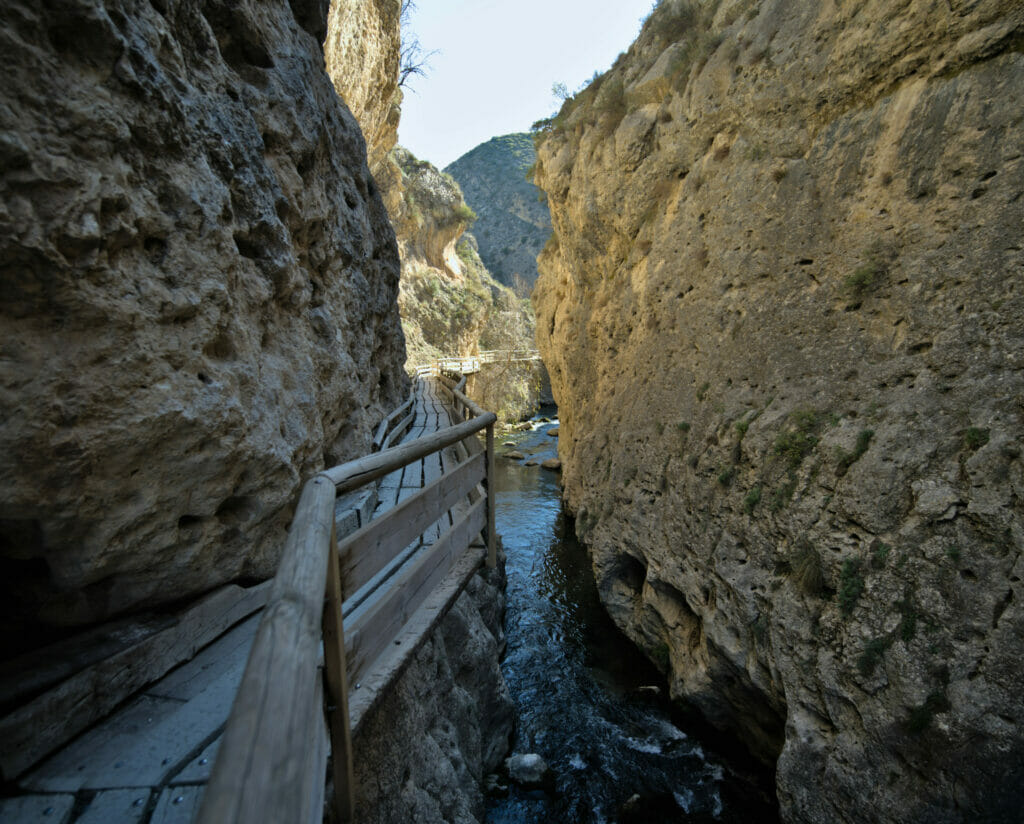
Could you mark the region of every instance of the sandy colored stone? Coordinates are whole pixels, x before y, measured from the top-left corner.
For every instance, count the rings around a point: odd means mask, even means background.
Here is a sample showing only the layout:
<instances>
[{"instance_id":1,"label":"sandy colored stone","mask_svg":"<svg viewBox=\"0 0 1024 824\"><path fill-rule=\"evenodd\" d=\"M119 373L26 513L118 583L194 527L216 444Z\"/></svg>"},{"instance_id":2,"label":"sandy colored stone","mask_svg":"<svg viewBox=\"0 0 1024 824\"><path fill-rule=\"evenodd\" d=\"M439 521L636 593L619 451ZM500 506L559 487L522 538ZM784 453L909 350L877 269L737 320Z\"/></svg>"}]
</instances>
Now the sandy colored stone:
<instances>
[{"instance_id":1,"label":"sandy colored stone","mask_svg":"<svg viewBox=\"0 0 1024 824\"><path fill-rule=\"evenodd\" d=\"M274 572L300 483L316 470L365 451L374 425L407 394L403 343L397 314L398 258L392 229L367 167L363 137L323 71L324 3L146 3L127 9L81 0L50 6L11 0L0 11L5 80L0 96L0 420L0 555L5 575L2 598L7 640L28 641L16 628L38 623L75 624L195 595L232 579L263 579Z\"/></svg>"},{"instance_id":2,"label":"sandy colored stone","mask_svg":"<svg viewBox=\"0 0 1024 824\"><path fill-rule=\"evenodd\" d=\"M664 2L616 68L572 101L541 137L536 181L548 194L555 234L542 254L536 291L538 340L560 409L564 494L593 557L601 597L618 625L666 669L672 694L696 704L714 724L738 731L763 759L776 761L779 799L786 822L1013 821L1019 812L1024 775L1024 608L1021 507L1024 471L1016 445L1024 431L1024 301L1018 287L1024 267L1024 134L1018 101L1024 91L1024 6L1008 0L970 4L765 2L706 3L687 18L680 3Z\"/></svg>"},{"instance_id":3,"label":"sandy colored stone","mask_svg":"<svg viewBox=\"0 0 1024 824\"><path fill-rule=\"evenodd\" d=\"M376 177L382 174L387 163L387 154L396 146L402 93L398 85L400 49L400 0L331 0L324 43L324 54L327 71L338 92L359 124L365 137L370 168Z\"/></svg>"},{"instance_id":4,"label":"sandy colored stone","mask_svg":"<svg viewBox=\"0 0 1024 824\"><path fill-rule=\"evenodd\" d=\"M561 461L557 458L550 458L545 460L540 464L542 468L549 470L557 471L561 469L562 465Z\"/></svg>"}]
</instances>

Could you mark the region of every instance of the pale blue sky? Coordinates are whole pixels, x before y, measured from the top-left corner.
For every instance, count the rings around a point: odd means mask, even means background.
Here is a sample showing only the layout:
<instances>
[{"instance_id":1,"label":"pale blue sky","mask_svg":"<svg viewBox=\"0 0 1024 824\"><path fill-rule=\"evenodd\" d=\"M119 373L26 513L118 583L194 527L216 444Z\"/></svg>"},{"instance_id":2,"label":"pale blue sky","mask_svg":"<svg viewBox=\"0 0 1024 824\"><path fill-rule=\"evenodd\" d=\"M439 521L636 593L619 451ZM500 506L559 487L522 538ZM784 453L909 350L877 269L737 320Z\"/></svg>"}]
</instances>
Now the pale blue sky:
<instances>
[{"instance_id":1,"label":"pale blue sky","mask_svg":"<svg viewBox=\"0 0 1024 824\"><path fill-rule=\"evenodd\" d=\"M597 71L607 70L620 52L625 51L639 32L641 18L650 12L654 0L418 0L411 27L426 50L438 49L440 53L431 58L427 77L412 78L412 91L406 90L398 140L413 153L441 168L493 136L528 130L532 123L553 113L560 105L551 94L552 83L563 82L572 92Z\"/></svg>"}]
</instances>

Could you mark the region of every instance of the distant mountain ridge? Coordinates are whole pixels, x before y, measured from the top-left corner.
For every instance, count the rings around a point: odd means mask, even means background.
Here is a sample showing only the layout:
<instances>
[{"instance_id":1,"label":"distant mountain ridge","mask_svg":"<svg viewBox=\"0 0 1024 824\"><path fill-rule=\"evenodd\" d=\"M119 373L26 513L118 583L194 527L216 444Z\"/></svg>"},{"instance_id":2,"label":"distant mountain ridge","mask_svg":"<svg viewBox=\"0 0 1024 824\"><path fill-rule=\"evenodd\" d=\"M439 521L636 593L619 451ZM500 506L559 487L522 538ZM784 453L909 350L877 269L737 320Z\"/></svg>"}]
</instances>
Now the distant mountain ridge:
<instances>
[{"instance_id":1,"label":"distant mountain ridge","mask_svg":"<svg viewBox=\"0 0 1024 824\"><path fill-rule=\"evenodd\" d=\"M495 137L468 152L444 169L461 185L467 204L479 215L473 230L482 260L494 276L503 283L515 287L515 275L520 275L529 289L537 279L536 258L550 235L551 225L546 199L541 191L525 178L535 161L535 153L531 134L521 133Z\"/></svg>"}]
</instances>

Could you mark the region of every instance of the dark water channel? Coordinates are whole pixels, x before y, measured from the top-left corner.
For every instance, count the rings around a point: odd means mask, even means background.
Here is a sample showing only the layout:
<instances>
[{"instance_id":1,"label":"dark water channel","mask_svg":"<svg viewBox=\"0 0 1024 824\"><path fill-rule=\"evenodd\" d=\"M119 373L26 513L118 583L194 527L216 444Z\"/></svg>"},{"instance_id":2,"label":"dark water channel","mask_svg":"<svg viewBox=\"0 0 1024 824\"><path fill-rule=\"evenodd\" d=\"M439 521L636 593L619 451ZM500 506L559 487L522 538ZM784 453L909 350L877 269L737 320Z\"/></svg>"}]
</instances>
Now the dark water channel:
<instances>
[{"instance_id":1,"label":"dark water channel","mask_svg":"<svg viewBox=\"0 0 1024 824\"><path fill-rule=\"evenodd\" d=\"M553 788L527 791L512 784L508 797L490 799L486 821L493 823L549 822L778 822L770 776L731 744L665 699L664 677L618 631L600 603L586 550L575 540L571 518L562 511L557 473L499 456L512 447L499 446L497 462L497 529L506 547L508 580L507 654L502 667L519 715L513 752L539 753L554 771ZM552 424L540 424L532 431L500 439L516 441L515 449L539 460L555 456L555 439L545 434ZM660 686L661 696L640 687Z\"/></svg>"}]
</instances>

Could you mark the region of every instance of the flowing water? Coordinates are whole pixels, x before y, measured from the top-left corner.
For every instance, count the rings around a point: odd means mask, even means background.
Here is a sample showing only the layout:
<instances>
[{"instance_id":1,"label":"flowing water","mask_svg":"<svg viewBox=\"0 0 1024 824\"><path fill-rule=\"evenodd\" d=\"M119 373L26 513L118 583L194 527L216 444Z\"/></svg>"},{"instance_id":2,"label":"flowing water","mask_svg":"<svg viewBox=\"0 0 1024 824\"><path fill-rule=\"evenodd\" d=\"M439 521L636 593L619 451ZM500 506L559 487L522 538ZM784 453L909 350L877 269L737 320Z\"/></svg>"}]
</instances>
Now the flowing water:
<instances>
[{"instance_id":1,"label":"flowing water","mask_svg":"<svg viewBox=\"0 0 1024 824\"><path fill-rule=\"evenodd\" d=\"M619 633L600 603L586 550L575 539L571 518L562 511L556 473L499 456L509 448L499 447L496 461L497 527L507 552L508 608L506 620L507 654L502 667L519 715L513 752L539 753L553 770L554 780L543 790L525 790L512 784L508 796L489 799L487 819L492 824L598 822L778 822L770 774L664 698L665 680L643 655ZM510 436L519 452L541 459L555 455L555 439L546 435L552 424L538 424L531 432Z\"/></svg>"}]
</instances>

